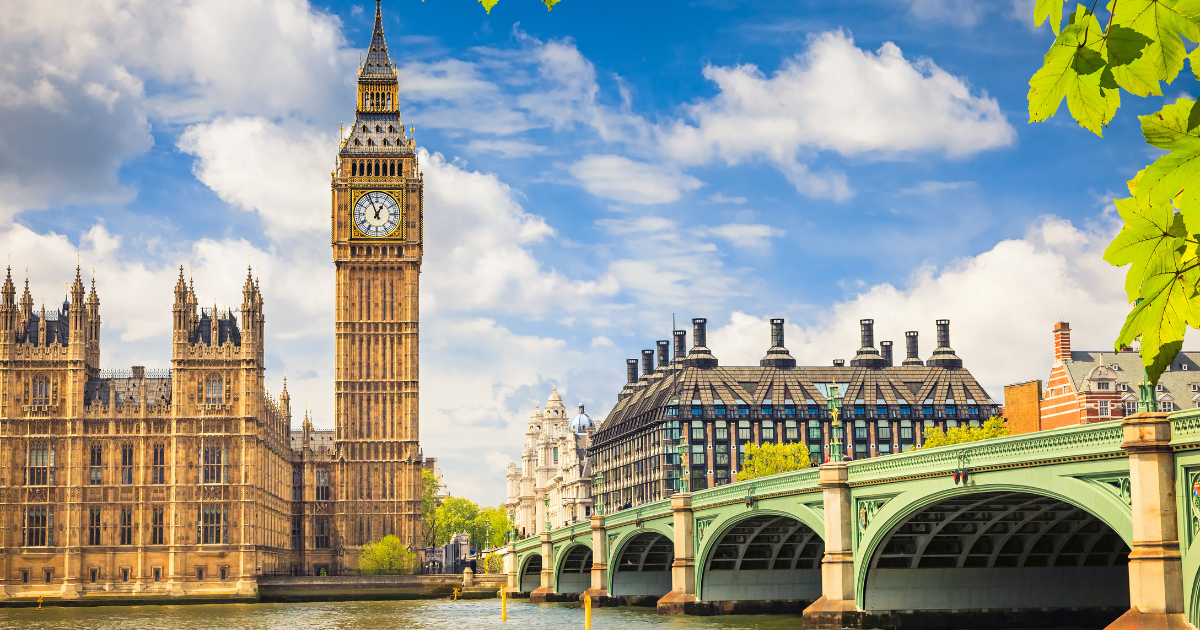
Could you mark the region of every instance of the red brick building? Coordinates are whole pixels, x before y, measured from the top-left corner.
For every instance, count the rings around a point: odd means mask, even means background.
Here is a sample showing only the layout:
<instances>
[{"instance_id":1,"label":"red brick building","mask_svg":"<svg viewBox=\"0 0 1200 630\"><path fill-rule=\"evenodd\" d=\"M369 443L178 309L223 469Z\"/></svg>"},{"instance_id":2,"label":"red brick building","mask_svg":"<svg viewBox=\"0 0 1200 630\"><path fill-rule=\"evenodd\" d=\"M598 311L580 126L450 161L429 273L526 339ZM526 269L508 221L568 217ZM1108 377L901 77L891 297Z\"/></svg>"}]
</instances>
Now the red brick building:
<instances>
[{"instance_id":1,"label":"red brick building","mask_svg":"<svg viewBox=\"0 0 1200 630\"><path fill-rule=\"evenodd\" d=\"M1016 433L1118 419L1137 412L1138 384L1144 374L1140 354L1132 349L1120 351L1074 351L1071 346L1071 331L1068 322L1057 322L1054 327L1054 363L1045 386L1040 380L1010 385L1005 388L1006 414L1010 428ZM1160 412L1195 407L1200 399L1200 353L1181 351L1160 379L1156 393ZM1009 400L1029 400L1035 395L1038 404L1007 405Z\"/></svg>"}]
</instances>

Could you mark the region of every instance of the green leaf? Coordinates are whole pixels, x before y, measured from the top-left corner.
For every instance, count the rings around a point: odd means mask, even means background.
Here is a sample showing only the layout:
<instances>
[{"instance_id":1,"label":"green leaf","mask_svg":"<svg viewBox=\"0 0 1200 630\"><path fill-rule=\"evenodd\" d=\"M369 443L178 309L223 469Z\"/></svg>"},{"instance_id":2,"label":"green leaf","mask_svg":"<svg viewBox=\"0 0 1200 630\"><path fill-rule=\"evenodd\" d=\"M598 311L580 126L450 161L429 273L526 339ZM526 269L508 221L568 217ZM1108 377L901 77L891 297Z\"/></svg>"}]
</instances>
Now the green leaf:
<instances>
[{"instance_id":1,"label":"green leaf","mask_svg":"<svg viewBox=\"0 0 1200 630\"><path fill-rule=\"evenodd\" d=\"M1104 253L1104 260L1117 267L1132 265L1127 273L1125 287L1128 298L1131 303L1142 297L1142 285L1147 277L1161 270L1164 261L1170 258L1169 254L1180 246L1181 239L1188 234L1181 215L1175 214L1169 205L1149 206L1139 205L1135 197L1113 200L1125 224ZM1131 191L1136 195L1137 178L1130 181Z\"/></svg>"},{"instance_id":2,"label":"green leaf","mask_svg":"<svg viewBox=\"0 0 1200 630\"><path fill-rule=\"evenodd\" d=\"M1200 277L1194 248L1181 247L1170 251L1156 273L1150 275L1142 286L1142 299L1130 313L1115 345L1117 349L1130 345L1140 337L1143 363L1151 383L1155 384L1182 347L1184 333L1189 325L1196 326L1199 319L1191 299L1195 295L1197 281Z\"/></svg>"},{"instance_id":3,"label":"green leaf","mask_svg":"<svg viewBox=\"0 0 1200 630\"><path fill-rule=\"evenodd\" d=\"M1044 57L1044 65L1030 80L1030 90L1028 96L1031 122L1046 120L1055 114L1063 98L1067 99L1069 110L1079 124L1099 135L1112 118L1120 104L1118 85L1105 60L1103 32L1096 18L1084 6L1079 6Z\"/></svg>"},{"instance_id":4,"label":"green leaf","mask_svg":"<svg viewBox=\"0 0 1200 630\"><path fill-rule=\"evenodd\" d=\"M558 3L561 0L543 0L543 1L546 5L548 9L548 11L552 9L554 5Z\"/></svg>"},{"instance_id":5,"label":"green leaf","mask_svg":"<svg viewBox=\"0 0 1200 630\"><path fill-rule=\"evenodd\" d=\"M1198 80L1200 80L1200 47L1197 47L1190 53L1188 57L1192 71Z\"/></svg>"},{"instance_id":6,"label":"green leaf","mask_svg":"<svg viewBox=\"0 0 1200 630\"><path fill-rule=\"evenodd\" d=\"M1144 97L1152 94L1162 96L1156 71L1148 64L1134 64L1133 62L1142 57L1143 51L1152 41L1144 35L1132 29L1119 25L1112 25L1104 37L1104 47L1105 57L1118 85L1133 94Z\"/></svg>"},{"instance_id":7,"label":"green leaf","mask_svg":"<svg viewBox=\"0 0 1200 630\"><path fill-rule=\"evenodd\" d=\"M485 9L486 13L490 15L490 10L496 5L499 0L479 0Z\"/></svg>"},{"instance_id":8,"label":"green leaf","mask_svg":"<svg viewBox=\"0 0 1200 630\"><path fill-rule=\"evenodd\" d=\"M1197 16L1197 3L1191 0L1120 0L1111 4L1112 10L1112 25L1132 29L1152 40L1142 51L1142 56L1129 64L1146 66L1138 70L1148 76L1152 71L1157 79L1171 83L1181 70L1186 51L1180 35L1195 41L1200 38L1200 27L1193 21Z\"/></svg>"},{"instance_id":9,"label":"green leaf","mask_svg":"<svg viewBox=\"0 0 1200 630\"><path fill-rule=\"evenodd\" d=\"M1143 134L1148 144L1160 149L1171 151L1179 150L1194 151L1200 150L1200 130L1195 129L1200 120L1200 108L1196 108L1194 102L1185 98L1180 98L1174 103L1163 108L1160 112L1140 117Z\"/></svg>"},{"instance_id":10,"label":"green leaf","mask_svg":"<svg viewBox=\"0 0 1200 630\"><path fill-rule=\"evenodd\" d=\"M1064 0L1037 0L1035 7L1035 27L1040 26L1048 17L1050 20L1050 25L1055 35L1059 36L1062 18Z\"/></svg>"}]
</instances>

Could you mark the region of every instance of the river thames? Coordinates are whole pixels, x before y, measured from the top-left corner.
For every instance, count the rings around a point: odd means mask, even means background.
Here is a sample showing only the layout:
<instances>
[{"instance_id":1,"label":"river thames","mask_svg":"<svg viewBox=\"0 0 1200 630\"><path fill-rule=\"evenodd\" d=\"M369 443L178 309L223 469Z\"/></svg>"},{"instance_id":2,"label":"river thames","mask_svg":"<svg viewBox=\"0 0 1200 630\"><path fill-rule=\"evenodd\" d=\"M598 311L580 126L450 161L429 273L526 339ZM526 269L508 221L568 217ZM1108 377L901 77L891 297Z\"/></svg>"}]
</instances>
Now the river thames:
<instances>
[{"instance_id":1,"label":"river thames","mask_svg":"<svg viewBox=\"0 0 1200 630\"><path fill-rule=\"evenodd\" d=\"M421 600L413 601L309 603L291 604L231 604L164 606L106 606L83 608L7 609L0 613L0 628L19 628L23 630L60 630L68 628L86 628L90 630L293 630L364 630L380 628L414 629L473 628L509 628L515 630L567 630L584 628L584 611L577 606L569 604L536 605L520 600L508 602L508 622L500 622L500 600L472 600L466 601ZM802 626L799 616L775 615L746 615L706 617L660 616L651 608L597 608L593 612L593 630L732 630L736 629L793 630Z\"/></svg>"}]
</instances>

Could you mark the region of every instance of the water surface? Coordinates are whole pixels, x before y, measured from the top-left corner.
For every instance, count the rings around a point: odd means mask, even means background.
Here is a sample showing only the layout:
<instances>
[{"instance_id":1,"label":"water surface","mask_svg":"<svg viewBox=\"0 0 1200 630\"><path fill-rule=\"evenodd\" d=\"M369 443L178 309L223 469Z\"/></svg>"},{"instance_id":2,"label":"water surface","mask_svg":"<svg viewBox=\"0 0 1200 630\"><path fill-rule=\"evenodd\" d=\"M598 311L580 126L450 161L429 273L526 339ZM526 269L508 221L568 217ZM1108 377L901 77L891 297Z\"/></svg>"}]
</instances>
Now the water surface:
<instances>
[{"instance_id":1,"label":"water surface","mask_svg":"<svg viewBox=\"0 0 1200 630\"><path fill-rule=\"evenodd\" d=\"M435 629L582 630L584 626L583 610L572 604L531 604L526 600L510 600L508 604L508 622L500 622L500 600L447 601L443 599L413 601L310 603L292 604L223 604L201 605L107 606L84 608L0 609L0 628L28 630L61 630L77 628L91 630L307 630ZM593 630L798 630L802 623L798 616L776 615L741 615L708 617L660 616L652 609L619 607L593 609Z\"/></svg>"}]
</instances>

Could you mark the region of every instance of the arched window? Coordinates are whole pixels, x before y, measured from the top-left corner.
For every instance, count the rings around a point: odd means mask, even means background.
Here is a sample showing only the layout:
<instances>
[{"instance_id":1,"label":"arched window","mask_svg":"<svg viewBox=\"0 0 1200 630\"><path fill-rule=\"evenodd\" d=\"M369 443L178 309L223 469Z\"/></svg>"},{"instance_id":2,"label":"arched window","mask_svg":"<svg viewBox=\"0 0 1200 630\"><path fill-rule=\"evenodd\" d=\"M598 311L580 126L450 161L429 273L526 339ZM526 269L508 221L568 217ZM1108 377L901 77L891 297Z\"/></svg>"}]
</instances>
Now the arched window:
<instances>
[{"instance_id":1,"label":"arched window","mask_svg":"<svg viewBox=\"0 0 1200 630\"><path fill-rule=\"evenodd\" d=\"M221 404L224 400L224 382L220 375L213 374L208 377L205 392L205 404Z\"/></svg>"},{"instance_id":2,"label":"arched window","mask_svg":"<svg viewBox=\"0 0 1200 630\"><path fill-rule=\"evenodd\" d=\"M352 162L351 165L351 176L357 176L357 163Z\"/></svg>"},{"instance_id":3,"label":"arched window","mask_svg":"<svg viewBox=\"0 0 1200 630\"><path fill-rule=\"evenodd\" d=\"M388 133L395 133L395 130L393 125L389 125L388 128Z\"/></svg>"},{"instance_id":4,"label":"arched window","mask_svg":"<svg viewBox=\"0 0 1200 630\"><path fill-rule=\"evenodd\" d=\"M89 485L102 485L102 446L99 444L92 444L90 448L89 471Z\"/></svg>"},{"instance_id":5,"label":"arched window","mask_svg":"<svg viewBox=\"0 0 1200 630\"><path fill-rule=\"evenodd\" d=\"M369 133L368 127L364 124L362 127L362 132L365 133Z\"/></svg>"},{"instance_id":6,"label":"arched window","mask_svg":"<svg viewBox=\"0 0 1200 630\"><path fill-rule=\"evenodd\" d=\"M367 142L367 146L374 146L374 144L373 139L368 139Z\"/></svg>"},{"instance_id":7,"label":"arched window","mask_svg":"<svg viewBox=\"0 0 1200 630\"><path fill-rule=\"evenodd\" d=\"M360 141L357 139L354 140L354 145L357 146L361 146Z\"/></svg>"},{"instance_id":8,"label":"arched window","mask_svg":"<svg viewBox=\"0 0 1200 630\"><path fill-rule=\"evenodd\" d=\"M120 472L122 485L133 485L133 468L134 452L132 443L123 443L121 447L121 467Z\"/></svg>"},{"instance_id":9,"label":"arched window","mask_svg":"<svg viewBox=\"0 0 1200 630\"><path fill-rule=\"evenodd\" d=\"M376 125L375 130L376 133L381 133L381 127L380 125Z\"/></svg>"},{"instance_id":10,"label":"arched window","mask_svg":"<svg viewBox=\"0 0 1200 630\"><path fill-rule=\"evenodd\" d=\"M389 146L389 143L387 139L385 139L387 138L383 139L382 144L384 146Z\"/></svg>"},{"instance_id":11,"label":"arched window","mask_svg":"<svg viewBox=\"0 0 1200 630\"><path fill-rule=\"evenodd\" d=\"M50 386L48 377L39 375L34 378L31 405L50 405Z\"/></svg>"}]
</instances>

